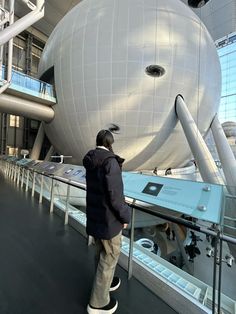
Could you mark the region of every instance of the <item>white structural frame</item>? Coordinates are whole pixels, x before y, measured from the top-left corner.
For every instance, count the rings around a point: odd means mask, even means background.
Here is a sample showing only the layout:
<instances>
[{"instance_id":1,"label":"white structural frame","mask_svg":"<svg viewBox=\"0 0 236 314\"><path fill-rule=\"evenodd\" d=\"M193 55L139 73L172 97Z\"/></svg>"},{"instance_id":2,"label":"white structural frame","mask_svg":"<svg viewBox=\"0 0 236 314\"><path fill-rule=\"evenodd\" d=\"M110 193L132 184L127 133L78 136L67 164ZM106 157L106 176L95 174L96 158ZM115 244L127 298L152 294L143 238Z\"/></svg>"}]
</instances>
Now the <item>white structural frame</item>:
<instances>
[{"instance_id":1,"label":"white structural frame","mask_svg":"<svg viewBox=\"0 0 236 314\"><path fill-rule=\"evenodd\" d=\"M35 141L30 155L30 159L38 160L39 158L43 143L45 134L43 123L41 121L40 127L39 127Z\"/></svg>"},{"instance_id":2,"label":"white structural frame","mask_svg":"<svg viewBox=\"0 0 236 314\"><path fill-rule=\"evenodd\" d=\"M35 101L33 101L26 99L22 99L18 97L9 94L3 93L5 94L0 94L0 112L2 112L15 115L23 116L27 118L35 119L40 121L49 122L54 118L54 110L50 107L46 105L41 104Z\"/></svg>"},{"instance_id":3,"label":"white structural frame","mask_svg":"<svg viewBox=\"0 0 236 314\"><path fill-rule=\"evenodd\" d=\"M43 0L37 0L35 5L29 1L25 0L21 1L27 4L27 5L32 11L26 15L10 25L10 26L6 28L1 32L0 39L0 46L4 44L14 37L39 20L44 16L44 11L45 1ZM10 0L11 5L15 6L14 5L14 0Z\"/></svg>"},{"instance_id":4,"label":"white structural frame","mask_svg":"<svg viewBox=\"0 0 236 314\"><path fill-rule=\"evenodd\" d=\"M4 92L8 88L11 83L12 73L12 66L13 44L13 38L20 33L36 22L44 16L44 12L45 0L36 0L36 6L31 1L25 0L21 1L26 4L32 11L26 15L15 22L14 21L14 8L15 0L9 0L9 15L4 8L1 8L2 13L4 14L4 18L1 21L0 26L2 27L4 23L9 22L9 26L1 30L0 37L0 46L2 46L8 42L8 58L7 77L6 81L2 81L5 83L0 87L0 94Z\"/></svg>"},{"instance_id":5,"label":"white structural frame","mask_svg":"<svg viewBox=\"0 0 236 314\"><path fill-rule=\"evenodd\" d=\"M224 183L213 158L199 130L190 112L189 111L183 98L181 95L177 95L175 103L175 108L177 116L182 126L187 140L193 155L195 159L199 169L199 171L203 180L204 181L215 184L219 184L224 185Z\"/></svg>"},{"instance_id":6,"label":"white structural frame","mask_svg":"<svg viewBox=\"0 0 236 314\"><path fill-rule=\"evenodd\" d=\"M235 195L236 189L236 161L233 153L228 142L223 129L218 119L218 116L216 115L213 120L211 126L212 133L219 157L222 167L227 185L227 189L231 194Z\"/></svg>"},{"instance_id":7,"label":"white structural frame","mask_svg":"<svg viewBox=\"0 0 236 314\"><path fill-rule=\"evenodd\" d=\"M7 78L5 82L3 79L3 84L0 88L0 94L4 92L9 86L11 82L12 76L12 67L13 47L13 37L10 37L8 41L8 57L7 74ZM1 22L1 28L3 25L3 23L9 22L9 26L1 31L0 36L0 40L1 42L2 35L5 31L6 30L11 27L14 23L14 0L9 0L9 10L8 14L7 11L2 8L2 12L4 15L3 21L2 19ZM4 44L0 44L1 47Z\"/></svg>"}]
</instances>

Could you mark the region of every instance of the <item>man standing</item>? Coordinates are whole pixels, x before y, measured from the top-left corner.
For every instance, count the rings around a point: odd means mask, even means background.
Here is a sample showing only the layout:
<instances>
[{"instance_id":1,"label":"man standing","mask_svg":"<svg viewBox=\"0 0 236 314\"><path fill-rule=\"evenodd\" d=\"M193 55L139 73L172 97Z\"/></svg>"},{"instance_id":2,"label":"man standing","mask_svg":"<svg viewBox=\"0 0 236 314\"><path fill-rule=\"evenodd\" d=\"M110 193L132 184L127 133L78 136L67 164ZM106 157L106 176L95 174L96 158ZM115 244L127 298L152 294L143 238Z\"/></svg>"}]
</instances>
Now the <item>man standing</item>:
<instances>
[{"instance_id":1,"label":"man standing","mask_svg":"<svg viewBox=\"0 0 236 314\"><path fill-rule=\"evenodd\" d=\"M112 133L107 130L102 130L97 134L96 143L97 147L86 154L83 160L84 167L86 168L86 176L87 192L86 199L87 205L86 209L87 219L87 223L86 230L88 235L94 237L96 249L96 273L91 294L90 301L87 307L88 314L105 313L113 313L117 310L118 302L114 298L110 298L109 292L115 290L119 287L121 280L117 277L113 277L120 253L122 229L127 227L130 220L130 207L125 203L123 191L123 185L121 173L121 165L124 160L113 153L112 146L114 139Z\"/></svg>"}]
</instances>

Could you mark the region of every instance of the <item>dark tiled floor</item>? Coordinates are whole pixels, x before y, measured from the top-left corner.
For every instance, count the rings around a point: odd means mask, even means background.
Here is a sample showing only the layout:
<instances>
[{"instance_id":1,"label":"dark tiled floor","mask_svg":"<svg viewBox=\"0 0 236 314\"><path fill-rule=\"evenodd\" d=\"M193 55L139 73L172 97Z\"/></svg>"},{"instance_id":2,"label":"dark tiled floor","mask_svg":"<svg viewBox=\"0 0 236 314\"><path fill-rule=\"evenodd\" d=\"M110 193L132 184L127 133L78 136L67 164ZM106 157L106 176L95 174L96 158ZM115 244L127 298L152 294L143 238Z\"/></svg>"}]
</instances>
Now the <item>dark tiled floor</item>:
<instances>
[{"instance_id":1,"label":"dark tiled floor","mask_svg":"<svg viewBox=\"0 0 236 314\"><path fill-rule=\"evenodd\" d=\"M48 211L48 205L38 205L37 200L31 198L30 194L16 188L16 185L0 176L0 306L0 314L85 314L93 276L93 255L92 248L87 247L85 238L69 226L64 227L62 219L55 215L50 215ZM118 314L153 314L157 313L170 314L176 312L153 294L134 278L127 280L127 273L119 266L117 272L122 279L122 286L115 294L119 302Z\"/></svg>"}]
</instances>

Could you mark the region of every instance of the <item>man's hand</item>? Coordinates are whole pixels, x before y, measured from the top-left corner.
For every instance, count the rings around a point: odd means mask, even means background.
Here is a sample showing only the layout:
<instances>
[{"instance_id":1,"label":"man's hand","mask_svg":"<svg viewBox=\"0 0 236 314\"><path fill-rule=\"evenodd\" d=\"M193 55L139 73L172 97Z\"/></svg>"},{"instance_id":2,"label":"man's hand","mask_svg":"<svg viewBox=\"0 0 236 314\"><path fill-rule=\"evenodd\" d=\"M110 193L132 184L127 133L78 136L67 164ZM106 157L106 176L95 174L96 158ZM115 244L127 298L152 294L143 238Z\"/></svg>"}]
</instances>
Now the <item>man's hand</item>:
<instances>
[{"instance_id":1,"label":"man's hand","mask_svg":"<svg viewBox=\"0 0 236 314\"><path fill-rule=\"evenodd\" d=\"M123 225L123 229L126 229L128 226L128 224L126 223L124 224Z\"/></svg>"}]
</instances>

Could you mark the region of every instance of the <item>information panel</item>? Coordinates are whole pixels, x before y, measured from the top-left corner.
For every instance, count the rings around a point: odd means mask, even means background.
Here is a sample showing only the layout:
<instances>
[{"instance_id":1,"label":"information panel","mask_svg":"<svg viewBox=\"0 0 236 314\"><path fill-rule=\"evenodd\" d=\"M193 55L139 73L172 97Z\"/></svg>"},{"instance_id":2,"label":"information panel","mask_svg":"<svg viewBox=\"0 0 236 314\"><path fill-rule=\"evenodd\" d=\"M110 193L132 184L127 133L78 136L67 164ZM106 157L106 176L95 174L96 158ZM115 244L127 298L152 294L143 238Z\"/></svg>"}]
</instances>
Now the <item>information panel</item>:
<instances>
[{"instance_id":1,"label":"information panel","mask_svg":"<svg viewBox=\"0 0 236 314\"><path fill-rule=\"evenodd\" d=\"M198 182L186 180L155 176L151 176L127 172L123 172L124 192L126 196L162 208L170 209L195 218L219 224L222 216L223 200L223 186L202 182ZM153 210L157 210L154 206Z\"/></svg>"}]
</instances>

